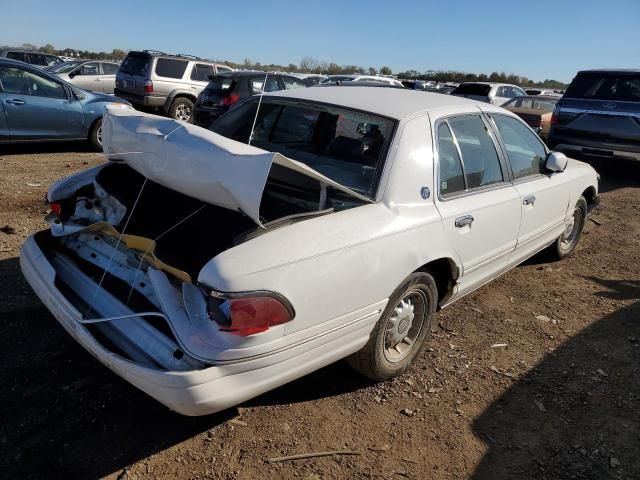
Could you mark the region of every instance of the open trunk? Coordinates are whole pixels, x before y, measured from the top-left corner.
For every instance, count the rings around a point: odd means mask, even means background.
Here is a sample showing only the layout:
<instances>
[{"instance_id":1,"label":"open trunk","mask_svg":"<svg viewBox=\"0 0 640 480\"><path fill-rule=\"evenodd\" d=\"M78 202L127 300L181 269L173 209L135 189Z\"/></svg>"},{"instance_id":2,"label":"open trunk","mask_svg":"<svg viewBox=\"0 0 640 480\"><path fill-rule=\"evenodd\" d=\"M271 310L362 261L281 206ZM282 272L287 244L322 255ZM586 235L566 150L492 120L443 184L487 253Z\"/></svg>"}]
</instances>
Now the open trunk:
<instances>
[{"instance_id":1,"label":"open trunk","mask_svg":"<svg viewBox=\"0 0 640 480\"><path fill-rule=\"evenodd\" d=\"M287 300L271 292L215 292L195 282L202 267L221 252L275 229L371 201L302 164L277 154L244 145L196 127L134 112L105 114L105 149L114 158L108 163L66 179L53 186L47 194L53 210L48 218L52 231L38 234L35 240L56 271L56 287L81 315L76 321L84 325L104 347L142 365L165 370L188 370L202 368L228 357L224 352L242 350L244 338L293 319L295 314ZM268 341L273 331L260 338Z\"/></svg>"}]
</instances>

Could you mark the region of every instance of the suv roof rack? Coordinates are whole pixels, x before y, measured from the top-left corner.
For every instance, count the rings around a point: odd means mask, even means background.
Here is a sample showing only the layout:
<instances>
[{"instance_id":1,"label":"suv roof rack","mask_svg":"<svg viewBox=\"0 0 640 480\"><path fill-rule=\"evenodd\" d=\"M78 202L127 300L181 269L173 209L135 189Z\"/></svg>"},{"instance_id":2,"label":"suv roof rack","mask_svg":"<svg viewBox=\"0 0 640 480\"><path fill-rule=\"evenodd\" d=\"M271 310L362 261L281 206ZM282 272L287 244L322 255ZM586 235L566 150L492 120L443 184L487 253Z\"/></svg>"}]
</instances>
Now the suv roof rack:
<instances>
[{"instance_id":1,"label":"suv roof rack","mask_svg":"<svg viewBox=\"0 0 640 480\"><path fill-rule=\"evenodd\" d=\"M146 49L142 52L153 54L162 55L167 55L166 53L161 51L150 49Z\"/></svg>"},{"instance_id":2,"label":"suv roof rack","mask_svg":"<svg viewBox=\"0 0 640 480\"><path fill-rule=\"evenodd\" d=\"M204 60L199 57L192 55L179 53L174 56L189 58L196 60Z\"/></svg>"}]
</instances>

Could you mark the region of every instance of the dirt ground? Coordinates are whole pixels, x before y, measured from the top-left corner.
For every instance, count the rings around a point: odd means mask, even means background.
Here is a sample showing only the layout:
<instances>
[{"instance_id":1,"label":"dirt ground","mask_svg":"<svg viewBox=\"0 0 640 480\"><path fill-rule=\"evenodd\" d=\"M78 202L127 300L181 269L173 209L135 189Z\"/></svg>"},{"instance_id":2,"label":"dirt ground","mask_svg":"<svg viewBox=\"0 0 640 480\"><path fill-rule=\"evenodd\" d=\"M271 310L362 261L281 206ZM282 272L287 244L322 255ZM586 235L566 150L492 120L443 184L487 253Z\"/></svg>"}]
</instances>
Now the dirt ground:
<instances>
[{"instance_id":1,"label":"dirt ground","mask_svg":"<svg viewBox=\"0 0 640 480\"><path fill-rule=\"evenodd\" d=\"M341 361L224 413L191 419L171 412L103 367L73 341L39 302L19 272L19 246L29 234L45 227L43 195L51 181L100 162L102 158L75 145L9 148L0 152L0 476L8 478L136 478L219 479L294 478L304 480L333 479L636 479L640 478L640 188L640 165L606 161L590 161L601 174L602 200L574 256L562 262L548 263L542 256L533 259L438 314L429 346L410 373L389 383L371 384ZM360 453L268 464L268 458L328 450L348 450Z\"/></svg>"}]
</instances>

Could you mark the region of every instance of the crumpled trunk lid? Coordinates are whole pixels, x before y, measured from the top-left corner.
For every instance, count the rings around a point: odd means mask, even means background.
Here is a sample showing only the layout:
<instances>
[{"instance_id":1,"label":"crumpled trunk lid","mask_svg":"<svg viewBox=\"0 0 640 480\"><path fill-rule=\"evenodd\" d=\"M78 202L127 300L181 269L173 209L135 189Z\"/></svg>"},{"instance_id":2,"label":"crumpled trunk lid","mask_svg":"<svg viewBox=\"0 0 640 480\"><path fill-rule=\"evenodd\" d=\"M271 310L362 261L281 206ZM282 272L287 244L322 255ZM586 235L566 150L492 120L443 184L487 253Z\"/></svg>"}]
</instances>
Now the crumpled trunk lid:
<instances>
[{"instance_id":1,"label":"crumpled trunk lid","mask_svg":"<svg viewBox=\"0 0 640 480\"><path fill-rule=\"evenodd\" d=\"M205 129L179 121L127 109L114 109L107 107L103 120L103 145L105 153L112 159L122 160L139 173L161 185L197 199L232 210L241 211L261 227L259 212L262 196L271 167L275 163L317 180L323 185L332 187L363 201L371 203L370 199L330 179L302 163L288 158L280 154L267 151L229 139Z\"/></svg>"}]
</instances>

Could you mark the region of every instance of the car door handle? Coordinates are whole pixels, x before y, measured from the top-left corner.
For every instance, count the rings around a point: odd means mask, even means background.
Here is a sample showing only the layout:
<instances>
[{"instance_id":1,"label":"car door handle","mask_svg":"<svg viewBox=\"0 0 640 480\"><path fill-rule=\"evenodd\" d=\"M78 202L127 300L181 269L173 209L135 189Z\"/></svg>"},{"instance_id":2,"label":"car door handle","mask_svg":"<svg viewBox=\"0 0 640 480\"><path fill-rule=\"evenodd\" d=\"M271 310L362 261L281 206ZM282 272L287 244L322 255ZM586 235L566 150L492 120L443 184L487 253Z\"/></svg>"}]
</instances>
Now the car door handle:
<instances>
[{"instance_id":1,"label":"car door handle","mask_svg":"<svg viewBox=\"0 0 640 480\"><path fill-rule=\"evenodd\" d=\"M531 205L533 206L535 204L536 198L534 195L529 195L523 199L523 205Z\"/></svg>"},{"instance_id":2,"label":"car door handle","mask_svg":"<svg viewBox=\"0 0 640 480\"><path fill-rule=\"evenodd\" d=\"M13 105L24 105L26 102L24 100L18 99L10 99L5 101L5 103Z\"/></svg>"},{"instance_id":3,"label":"car door handle","mask_svg":"<svg viewBox=\"0 0 640 480\"><path fill-rule=\"evenodd\" d=\"M466 226L471 226L475 218L471 215L464 215L466 216L462 216L455 219L455 227L458 228L462 228Z\"/></svg>"}]
</instances>

